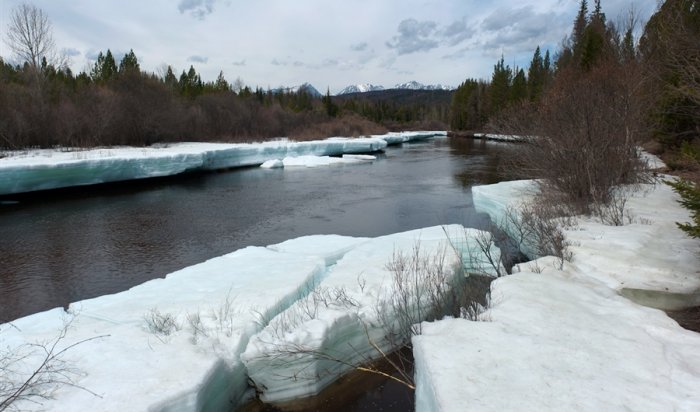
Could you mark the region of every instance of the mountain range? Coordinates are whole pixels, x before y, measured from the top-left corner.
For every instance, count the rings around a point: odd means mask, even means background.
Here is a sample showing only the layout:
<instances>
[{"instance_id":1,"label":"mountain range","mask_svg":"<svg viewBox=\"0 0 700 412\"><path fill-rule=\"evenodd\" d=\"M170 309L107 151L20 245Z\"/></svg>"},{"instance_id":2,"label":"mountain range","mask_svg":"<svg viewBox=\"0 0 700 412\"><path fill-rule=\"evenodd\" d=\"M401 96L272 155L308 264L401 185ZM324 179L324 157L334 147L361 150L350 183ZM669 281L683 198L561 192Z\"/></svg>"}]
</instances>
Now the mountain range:
<instances>
[{"instance_id":1,"label":"mountain range","mask_svg":"<svg viewBox=\"0 0 700 412\"><path fill-rule=\"evenodd\" d=\"M411 81L405 83L397 84L390 89L417 90L444 90L448 91L456 88L439 84L435 85L425 85L416 81ZM355 93L361 93L385 90L383 86L374 85L366 83L365 84L349 85L336 94L341 95Z\"/></svg>"}]
</instances>

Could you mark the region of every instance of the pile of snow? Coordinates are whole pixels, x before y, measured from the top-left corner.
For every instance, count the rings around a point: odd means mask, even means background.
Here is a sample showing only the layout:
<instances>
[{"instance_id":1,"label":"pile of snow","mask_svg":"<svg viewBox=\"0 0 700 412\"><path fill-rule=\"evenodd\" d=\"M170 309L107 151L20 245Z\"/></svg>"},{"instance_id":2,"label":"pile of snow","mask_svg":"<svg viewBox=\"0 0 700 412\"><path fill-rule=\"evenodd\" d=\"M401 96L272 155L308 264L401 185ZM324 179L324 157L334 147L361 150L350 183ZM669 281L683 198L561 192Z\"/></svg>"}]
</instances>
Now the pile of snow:
<instances>
[{"instance_id":1,"label":"pile of snow","mask_svg":"<svg viewBox=\"0 0 700 412\"><path fill-rule=\"evenodd\" d=\"M343 155L342 157L320 156L308 156L286 157L283 159L272 159L265 162L259 167L264 168L300 167L307 167L311 168L321 166L326 166L342 164L348 164L361 163L376 160L376 156L368 155Z\"/></svg>"},{"instance_id":2,"label":"pile of snow","mask_svg":"<svg viewBox=\"0 0 700 412\"><path fill-rule=\"evenodd\" d=\"M399 317L390 301L405 296L417 307L417 296L400 294L388 263L394 261L398 255L404 255L409 263L418 244L420 256L427 262L443 262L445 280L450 280L461 274L462 257L454 251L450 243L462 250L468 250L473 243L478 231L455 225L444 227L433 227L372 239L348 252L332 267L324 278L307 297L296 302L291 308L272 319L266 328L252 338L242 357L250 377L257 387L263 401L276 403L314 395L354 366L381 356L373 344L385 352L391 351L391 343L386 339L387 329L392 330ZM307 246L294 240L278 246L278 250L302 254ZM495 270L479 265L478 269L494 276ZM490 244L494 254L498 257L498 249ZM424 303L429 297L422 296Z\"/></svg>"},{"instance_id":3,"label":"pile of snow","mask_svg":"<svg viewBox=\"0 0 700 412\"><path fill-rule=\"evenodd\" d=\"M422 326L423 335L413 338L417 384L416 411L452 411L470 409L488 411L517 410L673 410L700 411L700 334L683 329L662 311L638 305L620 294L629 288L687 295L686 305L696 304L692 297L700 293L699 255L700 241L687 238L674 223L689 220L688 212L677 204L678 197L666 184L648 185L627 201L632 223L622 226L606 226L591 218L579 218L575 226L564 231L574 258L561 267L552 257L543 257L535 261L518 265L512 275L492 282L492 306L482 317L483 323L451 318ZM494 221L502 220L504 211L530 195L533 182L517 181L473 188L476 209L487 210Z\"/></svg>"},{"instance_id":4,"label":"pile of snow","mask_svg":"<svg viewBox=\"0 0 700 412\"><path fill-rule=\"evenodd\" d=\"M356 93L363 93L373 91L379 91L384 90L384 87L380 85L375 85L367 83L362 84L350 85L337 92L337 95L340 95Z\"/></svg>"},{"instance_id":5,"label":"pile of snow","mask_svg":"<svg viewBox=\"0 0 700 412\"><path fill-rule=\"evenodd\" d=\"M368 352L368 342L362 322L366 322L374 339L381 343L383 337L376 324L379 307L391 294L391 279L386 267L396 252L410 254L417 243L424 254L445 253L445 272L451 276L460 259L448 245L446 231L454 234L456 248L461 247L465 229L455 225L445 228L435 227L372 239L329 235L308 236L265 247L249 247L170 274L163 279L155 279L123 292L73 303L66 312L60 308L28 316L0 326L0 346L3 352L30 356L16 364L11 378L23 380L38 364L41 353L31 344L53 342L69 321L68 333L56 346L58 351L76 344L62 355L61 359L71 370L72 385L50 385L43 387L51 397L13 404L20 410L161 411L203 411L228 410L253 394L248 385L248 375L253 378L268 399L284 399L314 393L344 370L332 362L321 365L305 357L270 359L275 349L292 342L311 348L338 350L340 354L349 354L349 342L359 351ZM318 374L313 380L280 378L301 364L304 370ZM315 313L313 319L303 319L308 313Z\"/></svg>"}]
</instances>

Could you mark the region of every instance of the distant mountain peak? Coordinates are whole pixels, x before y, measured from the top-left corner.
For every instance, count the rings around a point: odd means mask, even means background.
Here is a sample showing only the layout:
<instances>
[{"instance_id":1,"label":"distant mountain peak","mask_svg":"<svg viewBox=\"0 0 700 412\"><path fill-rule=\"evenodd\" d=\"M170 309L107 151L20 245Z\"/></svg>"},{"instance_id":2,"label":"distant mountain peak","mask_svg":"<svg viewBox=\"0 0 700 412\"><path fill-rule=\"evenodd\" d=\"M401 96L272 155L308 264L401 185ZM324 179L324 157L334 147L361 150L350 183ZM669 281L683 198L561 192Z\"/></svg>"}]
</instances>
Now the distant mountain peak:
<instances>
[{"instance_id":1,"label":"distant mountain peak","mask_svg":"<svg viewBox=\"0 0 700 412\"><path fill-rule=\"evenodd\" d=\"M300 85L289 87L280 87L273 90L273 93L297 93L303 91L314 97L318 97L323 96L314 86L307 82Z\"/></svg>"},{"instance_id":2,"label":"distant mountain peak","mask_svg":"<svg viewBox=\"0 0 700 412\"><path fill-rule=\"evenodd\" d=\"M396 89L421 90L454 90L455 88L450 86L446 86L441 84L433 85L425 85L414 80L404 83L398 84L393 87Z\"/></svg>"},{"instance_id":3,"label":"distant mountain peak","mask_svg":"<svg viewBox=\"0 0 700 412\"><path fill-rule=\"evenodd\" d=\"M373 91L377 91L384 90L384 87L379 85L375 85L367 83L352 85L346 87L336 94L339 95L354 93L361 93Z\"/></svg>"}]
</instances>

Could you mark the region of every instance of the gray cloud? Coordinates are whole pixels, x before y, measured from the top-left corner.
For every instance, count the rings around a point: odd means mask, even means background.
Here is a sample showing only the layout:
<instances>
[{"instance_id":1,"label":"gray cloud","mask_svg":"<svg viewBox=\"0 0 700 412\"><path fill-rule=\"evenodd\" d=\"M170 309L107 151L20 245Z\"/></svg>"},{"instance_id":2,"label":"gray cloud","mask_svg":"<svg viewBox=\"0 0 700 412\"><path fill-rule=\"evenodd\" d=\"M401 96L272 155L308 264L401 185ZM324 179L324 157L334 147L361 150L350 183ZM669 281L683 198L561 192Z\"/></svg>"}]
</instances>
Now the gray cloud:
<instances>
[{"instance_id":1,"label":"gray cloud","mask_svg":"<svg viewBox=\"0 0 700 412\"><path fill-rule=\"evenodd\" d=\"M187 59L188 62L202 63L204 64L208 62L208 57L204 56L196 55L192 55L194 56L189 56Z\"/></svg>"},{"instance_id":2,"label":"gray cloud","mask_svg":"<svg viewBox=\"0 0 700 412\"><path fill-rule=\"evenodd\" d=\"M215 0L180 0L178 5L178 9L181 14L188 12L194 17L202 21L207 15L211 14L214 10L214 4Z\"/></svg>"},{"instance_id":3,"label":"gray cloud","mask_svg":"<svg viewBox=\"0 0 700 412\"><path fill-rule=\"evenodd\" d=\"M466 18L462 19L454 22L445 28L444 28L440 33L449 46L454 46L464 41L473 37L477 30L467 24Z\"/></svg>"},{"instance_id":4,"label":"gray cloud","mask_svg":"<svg viewBox=\"0 0 700 412\"><path fill-rule=\"evenodd\" d=\"M234 61L232 64L235 66L245 66L246 64L246 60L244 59L239 61Z\"/></svg>"},{"instance_id":5,"label":"gray cloud","mask_svg":"<svg viewBox=\"0 0 700 412\"><path fill-rule=\"evenodd\" d=\"M481 26L487 36L479 45L486 50L501 50L506 49L517 52L531 50L536 46L560 37L562 33L566 33L571 23L566 17L552 12L536 13L531 5L518 8L506 9L501 8L493 12L483 20Z\"/></svg>"},{"instance_id":6,"label":"gray cloud","mask_svg":"<svg viewBox=\"0 0 700 412\"><path fill-rule=\"evenodd\" d=\"M85 52L85 57L89 60L97 60L100 51L95 49L90 49Z\"/></svg>"},{"instance_id":7,"label":"gray cloud","mask_svg":"<svg viewBox=\"0 0 700 412\"><path fill-rule=\"evenodd\" d=\"M301 67L305 65L303 62L299 61L294 61L293 64L293 66L297 67Z\"/></svg>"},{"instance_id":8,"label":"gray cloud","mask_svg":"<svg viewBox=\"0 0 700 412\"><path fill-rule=\"evenodd\" d=\"M75 48L65 48L61 49L61 54L70 57L80 56L82 53L78 50Z\"/></svg>"},{"instance_id":9,"label":"gray cloud","mask_svg":"<svg viewBox=\"0 0 700 412\"><path fill-rule=\"evenodd\" d=\"M288 64L287 62L281 61L275 58L271 61L272 66L273 65L278 66L287 66Z\"/></svg>"},{"instance_id":10,"label":"gray cloud","mask_svg":"<svg viewBox=\"0 0 700 412\"><path fill-rule=\"evenodd\" d=\"M407 19L400 22L398 28L399 36L394 36L391 41L385 43L389 48L396 49L399 55L408 54L423 51L428 51L437 47L439 43L434 37L437 25L434 21L418 21L414 19Z\"/></svg>"},{"instance_id":11,"label":"gray cloud","mask_svg":"<svg viewBox=\"0 0 700 412\"><path fill-rule=\"evenodd\" d=\"M363 42L361 43L355 44L350 47L352 51L363 51L367 49L368 45L368 43L367 42Z\"/></svg>"}]
</instances>

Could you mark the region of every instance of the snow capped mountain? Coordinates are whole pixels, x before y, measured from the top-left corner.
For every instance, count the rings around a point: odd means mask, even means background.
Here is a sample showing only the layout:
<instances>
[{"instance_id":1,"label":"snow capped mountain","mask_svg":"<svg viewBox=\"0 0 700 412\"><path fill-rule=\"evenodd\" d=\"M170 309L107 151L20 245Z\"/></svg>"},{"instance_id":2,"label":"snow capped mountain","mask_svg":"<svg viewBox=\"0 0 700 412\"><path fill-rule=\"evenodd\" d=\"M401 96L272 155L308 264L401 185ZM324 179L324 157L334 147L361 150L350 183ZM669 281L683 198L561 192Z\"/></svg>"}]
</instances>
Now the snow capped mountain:
<instances>
[{"instance_id":1,"label":"snow capped mountain","mask_svg":"<svg viewBox=\"0 0 700 412\"><path fill-rule=\"evenodd\" d=\"M450 91L455 89L455 87L448 86L440 84L432 85L425 85L416 81L410 81L405 83L397 84L392 88L388 89L419 90L439 90ZM371 83L366 83L362 84L351 85L346 87L336 94L341 95L355 93L361 93L386 90L383 86L370 84Z\"/></svg>"},{"instance_id":2,"label":"snow capped mountain","mask_svg":"<svg viewBox=\"0 0 700 412\"><path fill-rule=\"evenodd\" d=\"M367 83L362 84L352 85L346 87L336 94L340 95L354 93L362 93L371 91L375 91L384 90L384 87L379 85L374 85Z\"/></svg>"},{"instance_id":3,"label":"snow capped mountain","mask_svg":"<svg viewBox=\"0 0 700 412\"><path fill-rule=\"evenodd\" d=\"M404 83L398 84L393 87L396 89L421 90L453 90L456 88L440 84L434 85L425 85L416 81L411 81Z\"/></svg>"},{"instance_id":4,"label":"snow capped mountain","mask_svg":"<svg viewBox=\"0 0 700 412\"><path fill-rule=\"evenodd\" d=\"M300 91L304 91L310 95L314 97L321 97L322 95L316 88L309 83L303 83L302 85L289 87L280 87L273 90L273 93L297 93Z\"/></svg>"}]
</instances>

